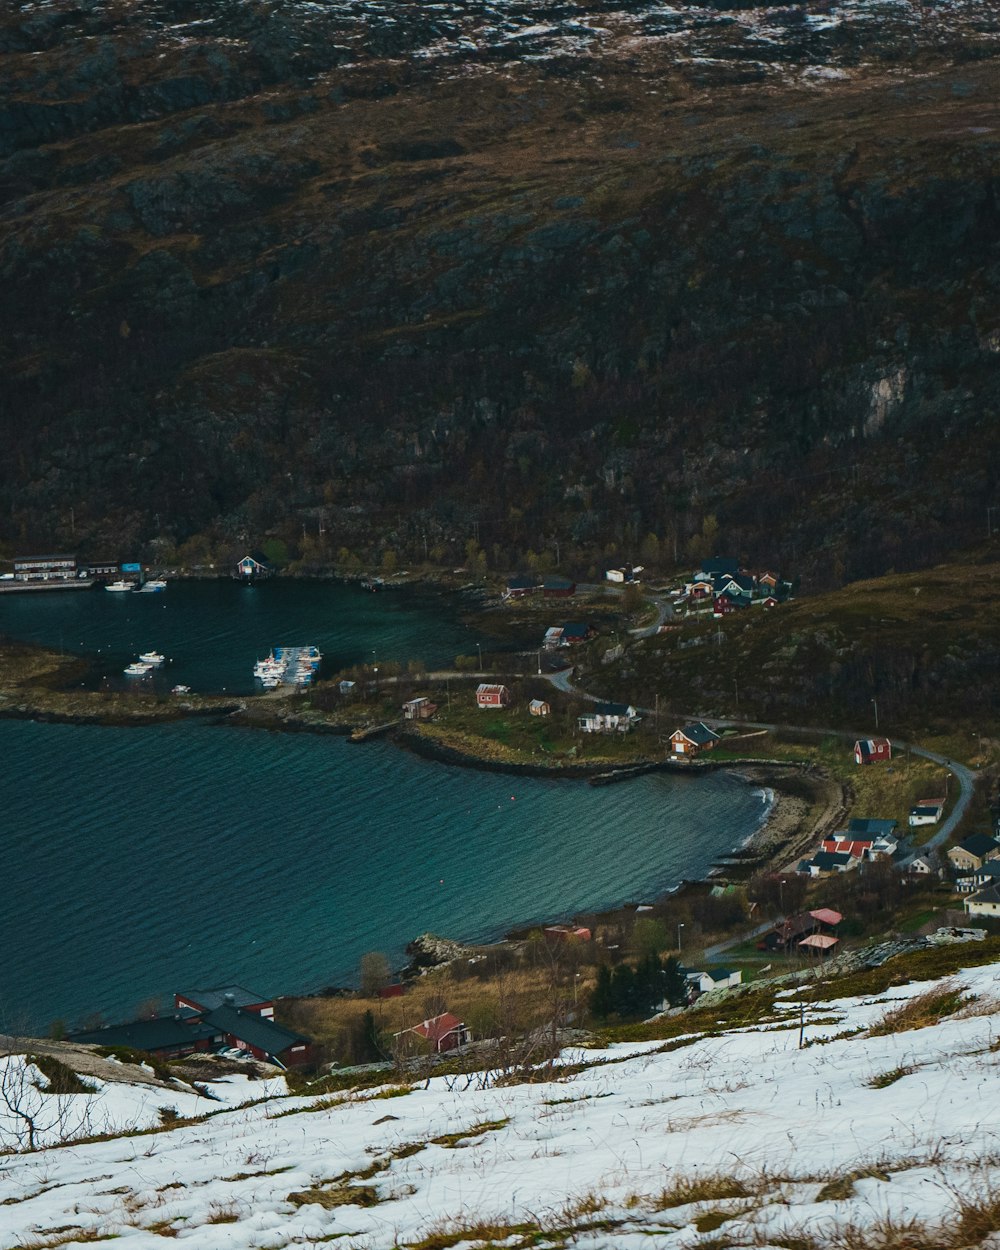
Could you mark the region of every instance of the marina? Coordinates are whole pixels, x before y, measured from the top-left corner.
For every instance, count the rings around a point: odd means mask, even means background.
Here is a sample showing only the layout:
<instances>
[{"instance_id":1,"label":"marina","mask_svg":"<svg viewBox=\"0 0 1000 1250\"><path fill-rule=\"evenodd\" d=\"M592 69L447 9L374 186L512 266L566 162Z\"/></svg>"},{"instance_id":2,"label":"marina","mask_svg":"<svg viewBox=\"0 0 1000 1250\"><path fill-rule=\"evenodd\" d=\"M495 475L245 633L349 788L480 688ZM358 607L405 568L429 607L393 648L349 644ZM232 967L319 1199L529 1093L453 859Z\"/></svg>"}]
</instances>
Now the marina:
<instances>
[{"instance_id":1,"label":"marina","mask_svg":"<svg viewBox=\"0 0 1000 1250\"><path fill-rule=\"evenodd\" d=\"M257 661L253 668L253 677L261 683L263 689L274 689L284 686L303 686L311 684L320 671L322 655L314 644L302 647L274 647L265 659Z\"/></svg>"}]
</instances>

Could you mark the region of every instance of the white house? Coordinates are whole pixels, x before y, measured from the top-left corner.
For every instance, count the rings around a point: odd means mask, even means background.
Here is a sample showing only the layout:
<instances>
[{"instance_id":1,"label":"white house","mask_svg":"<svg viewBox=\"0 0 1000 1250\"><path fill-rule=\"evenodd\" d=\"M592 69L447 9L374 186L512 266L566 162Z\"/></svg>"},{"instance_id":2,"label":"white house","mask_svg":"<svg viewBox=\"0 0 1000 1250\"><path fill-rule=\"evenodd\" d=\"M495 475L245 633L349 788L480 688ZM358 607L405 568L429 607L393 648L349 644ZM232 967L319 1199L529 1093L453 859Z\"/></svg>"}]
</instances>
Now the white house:
<instances>
[{"instance_id":1,"label":"white house","mask_svg":"<svg viewBox=\"0 0 1000 1250\"><path fill-rule=\"evenodd\" d=\"M994 917L1000 916L1000 889L995 885L991 885L964 899L964 906L969 916Z\"/></svg>"},{"instance_id":2,"label":"white house","mask_svg":"<svg viewBox=\"0 0 1000 1250\"><path fill-rule=\"evenodd\" d=\"M581 731L588 733L628 732L640 718L637 710L634 706L607 702L599 702L594 704L593 710L578 718L578 726Z\"/></svg>"},{"instance_id":3,"label":"white house","mask_svg":"<svg viewBox=\"0 0 1000 1250\"><path fill-rule=\"evenodd\" d=\"M686 972L685 979L690 991L694 991L699 994L707 993L712 990L725 989L741 984L742 980L742 969L734 971L724 968L707 971L697 971L691 970Z\"/></svg>"}]
</instances>

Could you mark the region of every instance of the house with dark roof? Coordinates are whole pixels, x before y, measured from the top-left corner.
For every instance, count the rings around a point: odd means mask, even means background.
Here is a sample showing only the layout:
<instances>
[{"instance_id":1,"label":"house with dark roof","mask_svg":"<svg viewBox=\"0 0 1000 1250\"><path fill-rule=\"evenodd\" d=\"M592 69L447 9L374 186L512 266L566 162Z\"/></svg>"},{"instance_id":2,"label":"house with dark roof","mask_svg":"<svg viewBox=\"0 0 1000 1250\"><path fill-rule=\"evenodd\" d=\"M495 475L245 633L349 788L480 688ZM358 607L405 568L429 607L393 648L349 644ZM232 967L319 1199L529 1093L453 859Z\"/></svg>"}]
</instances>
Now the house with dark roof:
<instances>
[{"instance_id":1,"label":"house with dark roof","mask_svg":"<svg viewBox=\"0 0 1000 1250\"><path fill-rule=\"evenodd\" d=\"M771 951L788 950L803 938L821 930L823 923L810 913L799 913L780 922L758 939L757 949Z\"/></svg>"},{"instance_id":2,"label":"house with dark roof","mask_svg":"<svg viewBox=\"0 0 1000 1250\"><path fill-rule=\"evenodd\" d=\"M704 751L714 749L721 737L702 722L694 722L674 731L670 737L670 752L672 756L694 756Z\"/></svg>"},{"instance_id":3,"label":"house with dark roof","mask_svg":"<svg viewBox=\"0 0 1000 1250\"><path fill-rule=\"evenodd\" d=\"M716 990L729 988L742 983L742 969L730 970L726 968L717 968L703 971L691 970L685 970L685 980L689 993L693 997Z\"/></svg>"},{"instance_id":4,"label":"house with dark roof","mask_svg":"<svg viewBox=\"0 0 1000 1250\"><path fill-rule=\"evenodd\" d=\"M958 878L955 883L957 890L961 893L972 893L989 885L1000 884L1000 859L986 861L968 876Z\"/></svg>"},{"instance_id":5,"label":"house with dark roof","mask_svg":"<svg viewBox=\"0 0 1000 1250\"><path fill-rule=\"evenodd\" d=\"M804 859L798 863L797 872L812 876L818 876L824 873L847 871L858 866L860 859L846 851L836 851L820 850L813 855L811 859Z\"/></svg>"},{"instance_id":6,"label":"house with dark roof","mask_svg":"<svg viewBox=\"0 0 1000 1250\"><path fill-rule=\"evenodd\" d=\"M870 837L891 836L895 831L898 824L897 820L876 818L850 818L848 825L847 832L852 838L861 837Z\"/></svg>"},{"instance_id":7,"label":"house with dark roof","mask_svg":"<svg viewBox=\"0 0 1000 1250\"><path fill-rule=\"evenodd\" d=\"M563 625L559 641L561 645L569 646L582 644L590 639L596 632L590 624L583 622L568 622Z\"/></svg>"},{"instance_id":8,"label":"house with dark roof","mask_svg":"<svg viewBox=\"0 0 1000 1250\"><path fill-rule=\"evenodd\" d=\"M283 1067L301 1066L313 1062L313 1044L309 1038L277 1024L271 1019L251 1010L225 1004L208 1011L202 1018L203 1024L213 1030L217 1040L216 1044L247 1051L256 1058Z\"/></svg>"},{"instance_id":9,"label":"house with dark roof","mask_svg":"<svg viewBox=\"0 0 1000 1250\"><path fill-rule=\"evenodd\" d=\"M188 1010L199 1015L223 1006L231 1006L241 1010L251 1011L268 1018L273 1018L274 1012L273 1001L257 993L239 985L228 985L209 989L175 992L174 1003L176 1011Z\"/></svg>"},{"instance_id":10,"label":"house with dark roof","mask_svg":"<svg viewBox=\"0 0 1000 1250\"><path fill-rule=\"evenodd\" d=\"M979 869L986 861L1000 858L1000 843L990 835L982 833L974 833L955 846L950 848L947 853L948 858L953 867L962 870Z\"/></svg>"},{"instance_id":11,"label":"house with dark roof","mask_svg":"<svg viewBox=\"0 0 1000 1250\"><path fill-rule=\"evenodd\" d=\"M996 885L991 885L967 897L964 901L965 910L970 916L991 917L1000 917L1000 888Z\"/></svg>"},{"instance_id":12,"label":"house with dark roof","mask_svg":"<svg viewBox=\"0 0 1000 1250\"><path fill-rule=\"evenodd\" d=\"M570 579L554 576L543 579L543 597L572 597L576 591L576 583Z\"/></svg>"},{"instance_id":13,"label":"house with dark roof","mask_svg":"<svg viewBox=\"0 0 1000 1250\"><path fill-rule=\"evenodd\" d=\"M179 1013L172 1015L128 1022L70 1034L66 1040L71 1042L109 1047L125 1047L166 1058L179 1058L198 1052L209 1052L215 1048L215 1030L197 1020Z\"/></svg>"},{"instance_id":14,"label":"house with dark roof","mask_svg":"<svg viewBox=\"0 0 1000 1250\"><path fill-rule=\"evenodd\" d=\"M537 579L532 577L516 576L508 579L503 596L504 599L519 599L535 594L539 589Z\"/></svg>"},{"instance_id":15,"label":"house with dark roof","mask_svg":"<svg viewBox=\"0 0 1000 1250\"><path fill-rule=\"evenodd\" d=\"M261 552L253 552L245 555L236 561L232 575L234 579L246 582L253 582L265 579L271 576L274 570L271 564Z\"/></svg>"}]
</instances>

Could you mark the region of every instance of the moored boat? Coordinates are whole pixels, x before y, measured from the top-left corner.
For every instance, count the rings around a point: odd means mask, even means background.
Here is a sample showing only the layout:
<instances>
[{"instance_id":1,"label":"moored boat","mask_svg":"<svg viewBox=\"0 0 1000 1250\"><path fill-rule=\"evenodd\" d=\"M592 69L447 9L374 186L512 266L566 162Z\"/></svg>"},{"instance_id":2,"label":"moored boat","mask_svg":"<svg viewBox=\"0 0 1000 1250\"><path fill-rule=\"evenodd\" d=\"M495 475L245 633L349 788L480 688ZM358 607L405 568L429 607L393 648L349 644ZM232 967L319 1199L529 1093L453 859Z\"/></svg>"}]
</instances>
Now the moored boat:
<instances>
[{"instance_id":1,"label":"moored boat","mask_svg":"<svg viewBox=\"0 0 1000 1250\"><path fill-rule=\"evenodd\" d=\"M130 663L124 670L125 675L132 676L146 676L152 671L153 665L139 661Z\"/></svg>"},{"instance_id":2,"label":"moored boat","mask_svg":"<svg viewBox=\"0 0 1000 1250\"><path fill-rule=\"evenodd\" d=\"M131 592L135 587L135 583L121 579L110 583L105 586L105 590L112 592Z\"/></svg>"},{"instance_id":3,"label":"moored boat","mask_svg":"<svg viewBox=\"0 0 1000 1250\"><path fill-rule=\"evenodd\" d=\"M158 666L164 663L166 657L162 654L154 651L148 651L139 655L139 661L146 664L154 666Z\"/></svg>"}]
</instances>

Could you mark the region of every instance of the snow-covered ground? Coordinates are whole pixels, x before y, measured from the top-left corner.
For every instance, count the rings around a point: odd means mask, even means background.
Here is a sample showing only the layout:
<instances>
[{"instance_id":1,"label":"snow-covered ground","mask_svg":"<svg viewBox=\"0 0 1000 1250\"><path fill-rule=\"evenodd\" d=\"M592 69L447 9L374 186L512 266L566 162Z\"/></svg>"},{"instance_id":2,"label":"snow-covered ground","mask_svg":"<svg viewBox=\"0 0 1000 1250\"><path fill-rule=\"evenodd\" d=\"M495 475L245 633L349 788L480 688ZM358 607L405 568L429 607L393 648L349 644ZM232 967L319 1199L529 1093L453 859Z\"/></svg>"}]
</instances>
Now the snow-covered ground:
<instances>
[{"instance_id":1,"label":"snow-covered ground","mask_svg":"<svg viewBox=\"0 0 1000 1250\"><path fill-rule=\"evenodd\" d=\"M162 1131L0 1157L0 1247L74 1245L77 1238L114 1237L135 1250L161 1250L165 1236L204 1250L336 1244L349 1247L528 1245L689 1249L700 1245L841 1247L844 1228L869 1229L856 1244L880 1246L877 1231L914 1221L941 1232L921 1240L891 1242L918 1248L992 1244L976 1238L956 1242L962 1212L988 1207L1000 1177L994 1098L1000 1097L1000 964L959 972L953 980L976 1001L934 1025L884 1036L865 1034L891 1008L929 988L919 983L871 997L809 1004L806 1011L803 1048L799 1048L800 1007L795 990L781 997L789 1019L722 1034L564 1053L565 1073L555 1081L482 1089L439 1077L401 1094L392 1089L320 1098L279 1096L228 1110L214 1102L208 1119ZM149 1092L104 1087L88 1098L91 1124L117 1119L124 1126L156 1111ZM179 1096L170 1102L183 1115L204 1113L209 1104ZM228 1084L230 1101L262 1092L260 1082Z\"/></svg>"}]
</instances>

